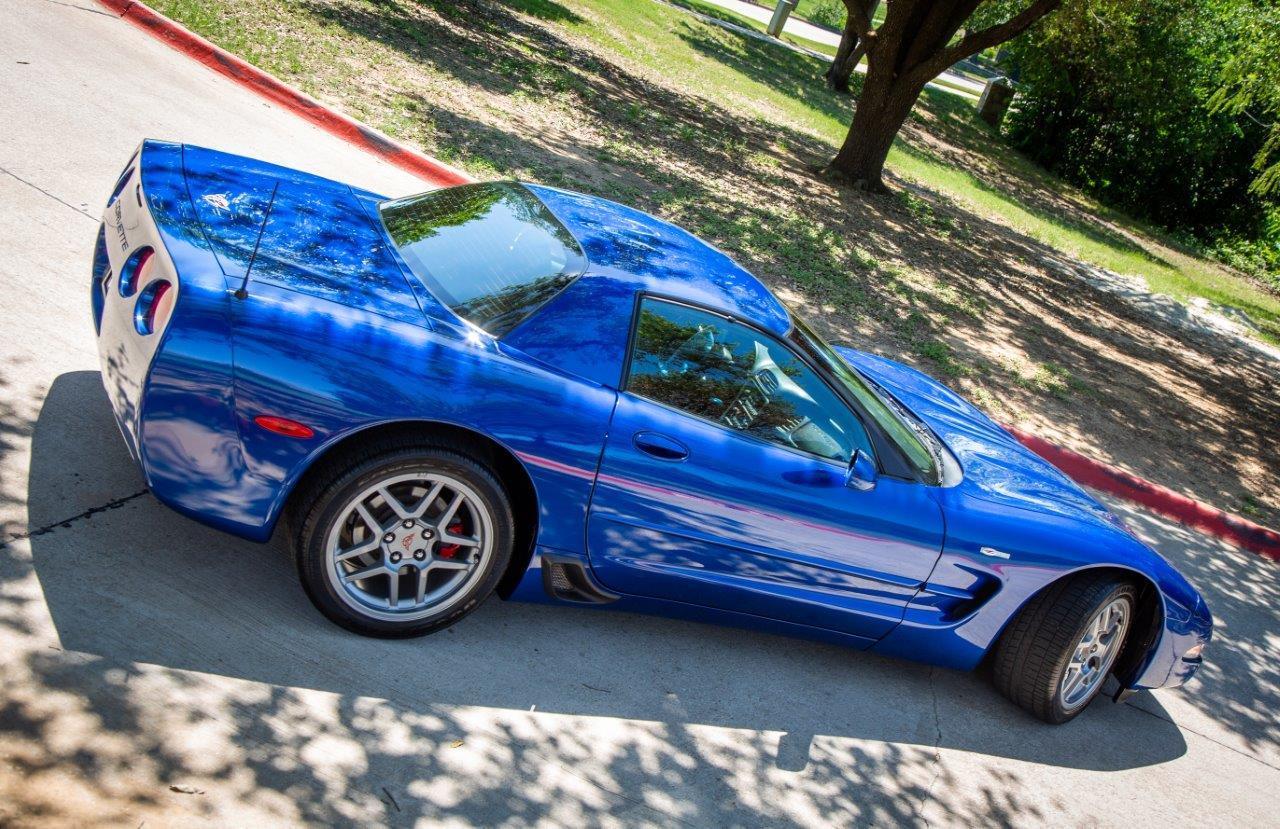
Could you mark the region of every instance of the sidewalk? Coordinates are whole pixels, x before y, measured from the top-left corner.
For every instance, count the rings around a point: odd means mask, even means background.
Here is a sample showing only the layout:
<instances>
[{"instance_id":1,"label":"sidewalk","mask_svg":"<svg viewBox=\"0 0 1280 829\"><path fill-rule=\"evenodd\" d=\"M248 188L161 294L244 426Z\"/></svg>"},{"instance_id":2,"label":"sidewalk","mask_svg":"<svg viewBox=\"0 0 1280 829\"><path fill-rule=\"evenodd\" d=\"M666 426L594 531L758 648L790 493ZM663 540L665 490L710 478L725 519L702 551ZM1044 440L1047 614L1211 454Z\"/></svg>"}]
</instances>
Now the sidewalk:
<instances>
[{"instance_id":1,"label":"sidewalk","mask_svg":"<svg viewBox=\"0 0 1280 829\"><path fill-rule=\"evenodd\" d=\"M838 47L841 35L809 23L792 14L784 25L784 32L834 47ZM773 15L773 7L760 6L741 0L705 0L703 1L757 21L767 26ZM970 94L980 96L983 90L983 85L951 71L947 71L939 75L937 80L951 87L956 87ZM863 62L857 66L857 71L865 73L867 65Z\"/></svg>"},{"instance_id":2,"label":"sidewalk","mask_svg":"<svg viewBox=\"0 0 1280 829\"><path fill-rule=\"evenodd\" d=\"M798 37L837 47L841 36L821 27L816 26L793 14L788 19L783 30ZM767 25L771 20L773 13L773 6L765 6L739 0L704 0L709 3L734 12Z\"/></svg>"}]
</instances>

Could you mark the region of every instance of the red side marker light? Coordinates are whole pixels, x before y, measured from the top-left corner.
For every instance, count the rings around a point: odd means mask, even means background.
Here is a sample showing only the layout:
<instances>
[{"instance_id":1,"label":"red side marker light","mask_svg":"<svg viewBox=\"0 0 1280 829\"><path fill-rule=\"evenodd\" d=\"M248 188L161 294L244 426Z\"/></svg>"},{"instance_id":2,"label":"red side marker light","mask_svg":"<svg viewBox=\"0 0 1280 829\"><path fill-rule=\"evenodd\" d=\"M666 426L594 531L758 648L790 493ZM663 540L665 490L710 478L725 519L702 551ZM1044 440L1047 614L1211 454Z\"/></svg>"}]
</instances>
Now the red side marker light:
<instances>
[{"instance_id":1,"label":"red side marker light","mask_svg":"<svg viewBox=\"0 0 1280 829\"><path fill-rule=\"evenodd\" d=\"M254 418L255 424L269 431L289 437L305 439L314 436L314 430L303 424L293 420L277 416L261 415Z\"/></svg>"}]
</instances>

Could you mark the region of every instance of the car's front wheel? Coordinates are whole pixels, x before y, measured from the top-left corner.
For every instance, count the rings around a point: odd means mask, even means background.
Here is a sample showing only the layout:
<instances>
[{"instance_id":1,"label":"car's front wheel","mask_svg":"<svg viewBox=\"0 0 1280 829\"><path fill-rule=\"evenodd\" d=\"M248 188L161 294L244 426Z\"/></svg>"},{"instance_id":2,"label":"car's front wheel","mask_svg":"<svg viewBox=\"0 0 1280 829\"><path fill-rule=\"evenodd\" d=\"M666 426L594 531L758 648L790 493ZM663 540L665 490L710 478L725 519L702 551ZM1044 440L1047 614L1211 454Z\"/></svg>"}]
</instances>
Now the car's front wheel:
<instances>
[{"instance_id":1,"label":"car's front wheel","mask_svg":"<svg viewBox=\"0 0 1280 829\"><path fill-rule=\"evenodd\" d=\"M1123 647L1135 613L1137 593L1133 585L1106 573L1095 575L1084 574L1052 585L1025 606L1003 635L994 656L993 671L995 685L1007 698L1040 719L1053 724L1065 723L1079 714L1097 696Z\"/></svg>"},{"instance_id":2,"label":"car's front wheel","mask_svg":"<svg viewBox=\"0 0 1280 829\"><path fill-rule=\"evenodd\" d=\"M406 637L426 634L451 625L491 594L509 560L513 536L513 519L504 488L486 466L464 453L441 447L405 447L389 450L334 472L305 492L299 512L302 517L295 541L296 564L305 590L316 607L333 622L358 633L382 637Z\"/></svg>"}]
</instances>

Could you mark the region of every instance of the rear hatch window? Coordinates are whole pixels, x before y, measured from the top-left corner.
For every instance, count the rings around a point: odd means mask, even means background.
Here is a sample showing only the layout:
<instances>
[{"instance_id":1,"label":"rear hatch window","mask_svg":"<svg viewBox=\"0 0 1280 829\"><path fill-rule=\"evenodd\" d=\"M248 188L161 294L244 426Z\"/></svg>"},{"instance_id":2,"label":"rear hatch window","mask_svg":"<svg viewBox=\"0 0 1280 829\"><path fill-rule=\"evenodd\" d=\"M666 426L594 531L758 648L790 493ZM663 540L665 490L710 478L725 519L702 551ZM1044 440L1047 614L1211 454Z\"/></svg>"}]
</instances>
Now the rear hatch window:
<instances>
[{"instance_id":1,"label":"rear hatch window","mask_svg":"<svg viewBox=\"0 0 1280 829\"><path fill-rule=\"evenodd\" d=\"M437 297L460 316L496 337L505 335L584 271L587 261L573 236L529 190L514 182L494 182L448 188L382 203L379 210L388 233L411 270Z\"/></svg>"}]
</instances>

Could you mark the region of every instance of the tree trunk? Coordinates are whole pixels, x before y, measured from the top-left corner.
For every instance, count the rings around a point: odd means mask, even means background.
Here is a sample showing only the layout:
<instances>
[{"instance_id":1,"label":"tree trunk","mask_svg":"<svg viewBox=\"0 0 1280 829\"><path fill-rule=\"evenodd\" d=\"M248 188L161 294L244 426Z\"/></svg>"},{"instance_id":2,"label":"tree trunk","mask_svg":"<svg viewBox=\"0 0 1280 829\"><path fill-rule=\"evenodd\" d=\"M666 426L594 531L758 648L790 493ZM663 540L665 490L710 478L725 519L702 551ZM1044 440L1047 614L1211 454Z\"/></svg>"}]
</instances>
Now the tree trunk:
<instances>
[{"instance_id":1,"label":"tree trunk","mask_svg":"<svg viewBox=\"0 0 1280 829\"><path fill-rule=\"evenodd\" d=\"M1016 36L1061 4L1063 0L1033 0L1002 22L965 34L952 44L952 39L983 0L890 0L883 24L871 28L875 0L845 0L848 16L859 20L861 44L868 54L868 71L859 95L851 127L840 150L827 169L828 174L842 182L863 189L884 192L883 167L894 138L927 82L957 61ZM849 24L847 19L842 49Z\"/></svg>"},{"instance_id":2,"label":"tree trunk","mask_svg":"<svg viewBox=\"0 0 1280 829\"><path fill-rule=\"evenodd\" d=\"M854 187L875 192L887 191L882 179L884 164L895 137L923 88L920 84L893 77L889 72L878 69L877 62L873 60L858 99L851 127L841 148L829 166L829 171L839 180Z\"/></svg>"},{"instance_id":3,"label":"tree trunk","mask_svg":"<svg viewBox=\"0 0 1280 829\"><path fill-rule=\"evenodd\" d=\"M857 29L857 23L850 14L846 21L835 58L825 74L826 81L829 87L840 92L848 92L851 75L865 51L865 43L860 39Z\"/></svg>"}]
</instances>

